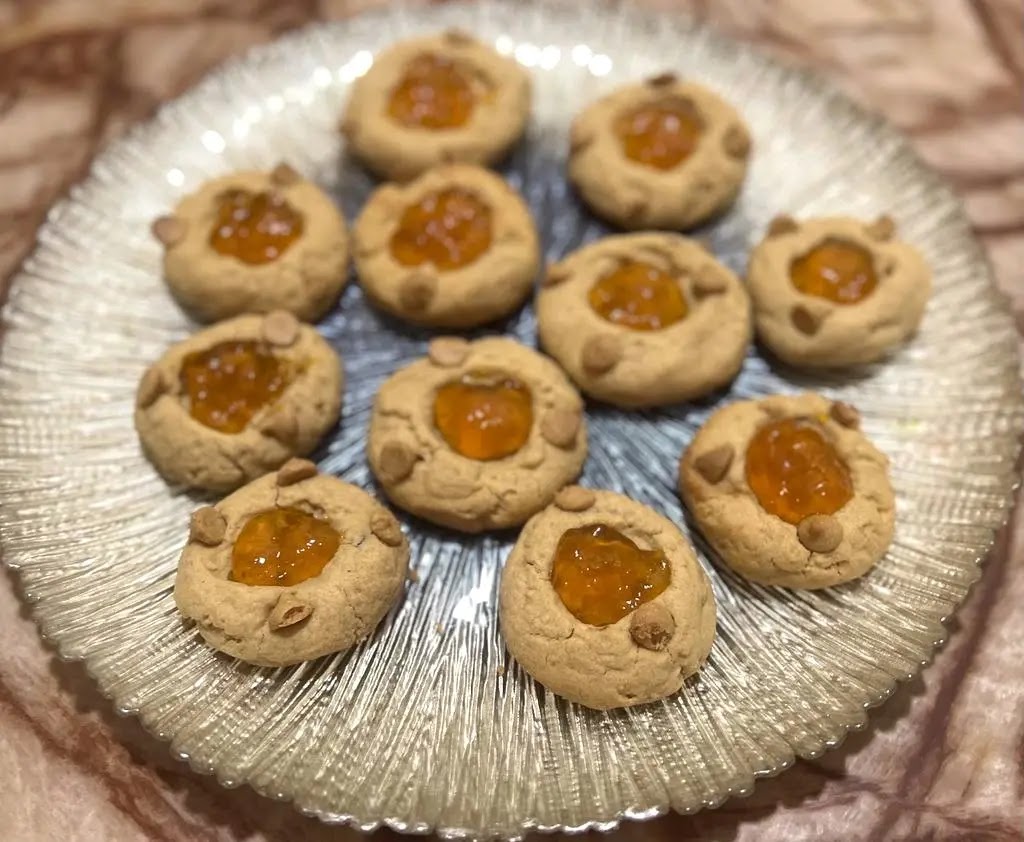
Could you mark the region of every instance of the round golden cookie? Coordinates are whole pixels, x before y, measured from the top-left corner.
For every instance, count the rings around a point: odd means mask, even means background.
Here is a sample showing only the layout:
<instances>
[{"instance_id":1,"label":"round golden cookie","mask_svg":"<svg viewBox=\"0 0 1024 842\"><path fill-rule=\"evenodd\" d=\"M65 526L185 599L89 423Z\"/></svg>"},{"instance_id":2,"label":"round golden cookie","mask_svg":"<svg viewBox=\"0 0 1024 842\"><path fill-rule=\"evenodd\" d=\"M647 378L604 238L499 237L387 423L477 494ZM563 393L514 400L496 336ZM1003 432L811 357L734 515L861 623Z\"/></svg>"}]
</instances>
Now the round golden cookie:
<instances>
[{"instance_id":1,"label":"round golden cookie","mask_svg":"<svg viewBox=\"0 0 1024 842\"><path fill-rule=\"evenodd\" d=\"M214 505L193 512L188 541L179 562L173 595L181 615L195 623L198 632L209 646L244 661L263 666L284 666L347 650L370 635L402 593L408 570L409 545L393 515L364 491L333 476L318 475L313 463L296 459L285 464L277 473L263 476ZM314 521L318 530L334 533L338 545L320 571L308 578L295 575L296 568L285 564L258 573L260 584L251 583L252 569L245 566L245 546L254 531L253 519L274 512L296 510ZM288 525L276 532L279 542L260 544L268 548L266 565L276 563L275 553L288 544Z\"/></svg>"},{"instance_id":2,"label":"round golden cookie","mask_svg":"<svg viewBox=\"0 0 1024 842\"><path fill-rule=\"evenodd\" d=\"M212 179L180 201L171 215L158 218L152 225L153 234L165 247L163 266L168 287L181 306L201 322L213 322L240 314L285 310L305 321L315 321L333 307L347 281L348 248L345 221L333 202L321 189L284 163L269 171L239 171Z\"/></svg>"},{"instance_id":3,"label":"round golden cookie","mask_svg":"<svg viewBox=\"0 0 1024 842\"><path fill-rule=\"evenodd\" d=\"M550 267L536 302L539 338L545 350L557 360L584 393L626 408L654 407L702 396L730 382L740 370L751 338L750 302L740 280L695 240L671 233L639 233L607 237L580 249Z\"/></svg>"},{"instance_id":4,"label":"round golden cookie","mask_svg":"<svg viewBox=\"0 0 1024 842\"><path fill-rule=\"evenodd\" d=\"M710 584L688 541L674 524L648 507L616 493L570 486L561 491L552 505L530 519L522 531L503 569L500 594L500 626L508 650L531 676L557 695L592 708L604 710L648 703L678 692L686 678L698 671L709 655L715 634L716 608ZM556 553L567 530L592 530L594 526L616 529L642 551L661 551L670 579L654 598L641 603L631 592L622 607L635 606L616 621L601 626L581 620L556 589ZM621 594L623 585L610 570L604 587ZM591 600L602 579L598 576L586 595Z\"/></svg>"},{"instance_id":5,"label":"round golden cookie","mask_svg":"<svg viewBox=\"0 0 1024 842\"><path fill-rule=\"evenodd\" d=\"M752 143L748 129L738 112L711 90L666 73L642 83L620 87L585 108L572 123L570 137L569 176L587 204L597 214L625 229L663 228L685 230L723 212L736 200L745 177Z\"/></svg>"},{"instance_id":6,"label":"round golden cookie","mask_svg":"<svg viewBox=\"0 0 1024 842\"><path fill-rule=\"evenodd\" d=\"M136 394L135 425L145 454L166 481L175 485L217 491L229 491L278 467L292 456L308 455L339 418L344 380L340 358L314 328L299 323L290 313L279 311L270 314L241 316L212 326L172 346L142 377ZM207 365L202 356L214 352ZM190 392L202 400L192 403Z\"/></svg>"},{"instance_id":7,"label":"round golden cookie","mask_svg":"<svg viewBox=\"0 0 1024 842\"><path fill-rule=\"evenodd\" d=\"M412 38L398 42L377 55L369 71L354 82L341 127L351 151L370 169L387 180L405 181L438 164L456 162L488 165L501 159L524 132L530 109L531 90L528 73L511 58L504 57L487 44L453 29L444 33Z\"/></svg>"},{"instance_id":8,"label":"round golden cookie","mask_svg":"<svg viewBox=\"0 0 1024 842\"><path fill-rule=\"evenodd\" d=\"M462 328L480 325L506 315L518 308L533 288L540 261L538 237L529 210L519 195L499 176L478 166L459 164L433 168L405 186L385 184L371 195L354 227L354 252L359 282L373 303L382 309L406 321L435 327Z\"/></svg>"},{"instance_id":9,"label":"round golden cookie","mask_svg":"<svg viewBox=\"0 0 1024 842\"><path fill-rule=\"evenodd\" d=\"M509 338L486 338L471 342L453 336L432 340L426 357L398 370L380 388L373 407L367 451L370 467L390 500L402 508L435 523L468 533L517 526L550 502L558 490L578 476L587 454L587 435L581 398L554 362Z\"/></svg>"},{"instance_id":10,"label":"round golden cookie","mask_svg":"<svg viewBox=\"0 0 1024 842\"><path fill-rule=\"evenodd\" d=\"M702 532L723 561L742 576L760 584L812 589L836 585L862 576L884 556L894 534L895 500L888 473L888 460L859 429L859 415L852 406L811 393L738 402L718 410L707 420L683 455L679 469L679 492ZM750 445L755 436L770 449L760 446L751 456ZM777 468L782 460L789 462L788 475ZM800 483L811 481L814 491L801 490ZM775 508L770 512L759 493ZM842 495L829 489L842 488Z\"/></svg>"},{"instance_id":11,"label":"round golden cookie","mask_svg":"<svg viewBox=\"0 0 1024 842\"><path fill-rule=\"evenodd\" d=\"M869 224L849 217L818 218L799 222L785 216L776 218L750 256L747 279L754 306L755 325L760 340L783 361L800 367L837 367L874 362L913 335L921 321L931 289L930 270L917 249L895 238L895 222L884 216ZM802 267L798 277L810 279L814 292L801 291L794 282L795 267ZM841 299L824 297L823 292Z\"/></svg>"}]
</instances>

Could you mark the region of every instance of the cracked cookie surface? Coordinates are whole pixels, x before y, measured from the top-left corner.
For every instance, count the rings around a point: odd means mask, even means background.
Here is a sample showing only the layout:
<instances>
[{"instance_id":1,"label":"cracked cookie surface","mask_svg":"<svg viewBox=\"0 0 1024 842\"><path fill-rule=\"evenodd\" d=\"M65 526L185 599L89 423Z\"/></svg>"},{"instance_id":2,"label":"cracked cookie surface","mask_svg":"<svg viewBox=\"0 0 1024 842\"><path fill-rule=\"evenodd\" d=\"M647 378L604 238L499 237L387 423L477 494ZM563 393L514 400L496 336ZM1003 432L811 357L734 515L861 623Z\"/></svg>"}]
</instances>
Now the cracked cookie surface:
<instances>
[{"instance_id":1,"label":"cracked cookie surface","mask_svg":"<svg viewBox=\"0 0 1024 842\"><path fill-rule=\"evenodd\" d=\"M331 476L318 475L313 464L295 459L276 473L263 476L214 505L193 513L190 537L180 559L173 594L180 613L192 621L208 646L256 665L283 666L346 650L369 636L401 595L408 570L409 546L393 514L362 490ZM244 584L231 578L233 546L251 518L279 507L304 510L340 534L340 545L318 575L289 586Z\"/></svg>"},{"instance_id":2,"label":"cracked cookie surface","mask_svg":"<svg viewBox=\"0 0 1024 842\"><path fill-rule=\"evenodd\" d=\"M742 365L752 333L749 299L740 280L695 240L671 233L641 233L606 237L571 254L551 266L536 302L538 332L542 346L559 362L582 391L594 397L627 408L654 407L702 396L730 382ZM609 294L617 322L601 315L594 307L594 297L600 285L622 273L622 267L633 272L626 297ZM649 322L636 329L623 323L658 317L658 308L651 308L652 299L667 291L676 309L660 307L678 320L652 329Z\"/></svg>"},{"instance_id":3,"label":"cracked cookie surface","mask_svg":"<svg viewBox=\"0 0 1024 842\"><path fill-rule=\"evenodd\" d=\"M172 346L143 376L136 394L135 424L144 452L165 480L174 485L216 491L229 491L282 465L289 457L309 454L339 417L344 379L341 360L316 330L297 321L291 314L280 311L266 315L246 315L214 325ZM257 407L238 432L228 432L207 425L193 416L182 372L187 360L229 343L247 343L289 368L291 375L273 401Z\"/></svg>"},{"instance_id":4,"label":"cracked cookie surface","mask_svg":"<svg viewBox=\"0 0 1024 842\"><path fill-rule=\"evenodd\" d=\"M859 415L851 406L811 393L792 396L774 396L754 401L739 401L717 411L707 420L684 453L679 465L679 490L693 518L720 558L738 574L757 583L797 588L824 588L852 580L868 572L884 555L894 536L895 500L888 472L888 459L859 430ZM801 519L781 506L789 521L766 510L751 486L747 452L753 437L767 425L791 420L809 424L840 462L849 482L848 500L833 512L831 506ZM828 493L821 474L815 495ZM782 454L789 462L804 457Z\"/></svg>"},{"instance_id":5,"label":"cracked cookie surface","mask_svg":"<svg viewBox=\"0 0 1024 842\"><path fill-rule=\"evenodd\" d=\"M616 493L569 486L557 495L553 504L528 520L506 562L500 586L500 619L502 633L508 650L532 677L558 695L591 708L608 709L648 703L677 692L688 677L698 671L709 654L715 634L716 609L710 583L687 540L674 524L648 507ZM601 626L582 622L566 607L552 583L556 549L566 531L598 522L620 531L642 549L661 551L667 560L672 579L663 591L613 623Z\"/></svg>"},{"instance_id":6,"label":"cracked cookie surface","mask_svg":"<svg viewBox=\"0 0 1024 842\"><path fill-rule=\"evenodd\" d=\"M433 522L467 533L516 526L550 502L559 488L578 477L587 453L587 433L581 398L554 362L509 338L486 338L471 342L455 337L439 337L431 342L427 356L399 370L383 383L374 402L367 449L370 466L388 497L398 506ZM529 395L528 411L511 395L511 422L523 425L521 444L511 454L489 459L469 458L450 445L436 423L437 396L442 388L480 371L501 373L525 388Z\"/></svg>"}]
</instances>

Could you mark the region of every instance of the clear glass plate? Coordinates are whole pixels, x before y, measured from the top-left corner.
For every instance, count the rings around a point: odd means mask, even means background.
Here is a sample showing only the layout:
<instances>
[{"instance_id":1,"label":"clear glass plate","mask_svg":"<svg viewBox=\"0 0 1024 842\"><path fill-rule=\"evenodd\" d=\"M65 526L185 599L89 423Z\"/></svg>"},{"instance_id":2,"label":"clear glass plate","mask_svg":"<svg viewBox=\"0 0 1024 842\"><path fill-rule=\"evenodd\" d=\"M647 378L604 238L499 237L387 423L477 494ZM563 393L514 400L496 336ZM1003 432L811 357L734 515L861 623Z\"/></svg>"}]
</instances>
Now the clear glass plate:
<instances>
[{"instance_id":1,"label":"clear glass plate","mask_svg":"<svg viewBox=\"0 0 1024 842\"><path fill-rule=\"evenodd\" d=\"M579 830L675 810L688 813L750 791L755 780L838 744L880 702L931 658L1010 505L1022 415L1015 328L957 201L894 132L826 85L684 20L608 6L588 8L524 0L382 12L299 32L224 67L97 159L91 174L51 214L6 306L0 385L0 524L5 562L19 570L35 618L65 658L81 659L120 711L136 714L182 758L230 786L245 783L327 821L465 836L516 836L533 827ZM888 362L845 377L807 377L772 367L753 351L731 391L701 403L643 415L589 406L592 442L583 482L626 492L689 528L674 489L677 456L704 418L725 400L812 387L860 406L866 431L891 457L899 503L896 541L883 563L856 584L816 593L763 589L738 580L721 567L691 528L720 606L717 640L708 666L676 696L639 709L597 714L566 704L531 682L503 651L495 613L498 575L512 536L465 538L408 521L418 580L373 638L353 653L279 670L249 668L209 651L179 620L171 596L175 566L197 498L170 492L141 455L132 424L133 389L145 365L193 328L166 293L149 222L210 175L287 159L331 190L352 218L373 183L345 158L335 126L351 80L367 70L377 49L406 34L455 25L476 33L534 71L537 97L529 135L504 171L529 200L551 259L605 232L577 203L563 179L568 121L582 105L613 85L671 69L709 84L741 107L755 135L755 156L743 197L729 215L701 234L736 271L774 213L891 213L935 268L936 290L918 338ZM348 377L343 423L317 455L324 470L371 489L363 443L372 397L385 375L424 352L428 335L373 313L353 283L321 330L344 356ZM498 328L533 344L533 312L528 308Z\"/></svg>"}]
</instances>

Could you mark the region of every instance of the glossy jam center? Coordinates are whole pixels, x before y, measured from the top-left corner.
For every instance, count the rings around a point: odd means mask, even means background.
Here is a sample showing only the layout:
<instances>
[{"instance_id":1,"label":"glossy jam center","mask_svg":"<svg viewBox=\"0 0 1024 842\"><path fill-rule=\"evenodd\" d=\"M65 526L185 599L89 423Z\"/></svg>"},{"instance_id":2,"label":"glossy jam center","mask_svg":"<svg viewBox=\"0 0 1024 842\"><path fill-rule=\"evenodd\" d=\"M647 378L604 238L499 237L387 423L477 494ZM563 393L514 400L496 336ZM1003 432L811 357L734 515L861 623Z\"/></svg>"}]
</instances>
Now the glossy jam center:
<instances>
[{"instance_id":1,"label":"glossy jam center","mask_svg":"<svg viewBox=\"0 0 1024 842\"><path fill-rule=\"evenodd\" d=\"M834 448L826 439L819 425L807 418L791 418L765 424L752 437L746 453L746 480L764 510L793 525L813 514L834 514L853 497L853 488L848 469Z\"/></svg>"},{"instance_id":2,"label":"glossy jam center","mask_svg":"<svg viewBox=\"0 0 1024 842\"><path fill-rule=\"evenodd\" d=\"M248 585L267 585L290 586L319 575L337 551L342 537L340 533L325 521L295 507L279 507L256 514L245 523L233 546L230 579Z\"/></svg>"},{"instance_id":3,"label":"glossy jam center","mask_svg":"<svg viewBox=\"0 0 1024 842\"><path fill-rule=\"evenodd\" d=\"M878 284L870 251L854 243L834 238L828 238L805 254L793 260L790 269L792 283L801 292L842 304L856 303L869 296Z\"/></svg>"},{"instance_id":4,"label":"glossy jam center","mask_svg":"<svg viewBox=\"0 0 1024 842\"><path fill-rule=\"evenodd\" d=\"M556 592L568 610L580 621L599 627L617 622L641 605L653 599L663 592L670 583L671 573L668 561L661 550L643 550L619 530L605 524L590 524L565 531L556 547L552 572L552 582Z\"/></svg>"},{"instance_id":5,"label":"glossy jam center","mask_svg":"<svg viewBox=\"0 0 1024 842\"><path fill-rule=\"evenodd\" d=\"M615 123L614 130L622 146L623 154L631 160L657 169L666 170L673 168L689 157L697 146L703 127L703 123L694 105L685 99L668 99L663 101L640 106L619 116Z\"/></svg>"},{"instance_id":6,"label":"glossy jam center","mask_svg":"<svg viewBox=\"0 0 1024 842\"><path fill-rule=\"evenodd\" d=\"M303 220L302 215L279 195L265 192L254 193L244 189L230 189L217 196L217 218L210 235L210 246L220 254L233 257L247 264L256 265L268 263L282 255L303 232Z\"/></svg>"},{"instance_id":7,"label":"glossy jam center","mask_svg":"<svg viewBox=\"0 0 1024 842\"><path fill-rule=\"evenodd\" d=\"M687 305L679 283L673 276L648 263L628 260L611 273L600 278L591 288L588 295L590 306L603 318L613 323L640 331L660 330L681 320L687 315Z\"/></svg>"},{"instance_id":8,"label":"glossy jam center","mask_svg":"<svg viewBox=\"0 0 1024 842\"><path fill-rule=\"evenodd\" d=\"M403 76L392 92L388 104L388 116L403 126L430 129L449 129L463 126L469 119L476 104L477 96L473 79L454 61L439 54L427 53L414 58L407 66Z\"/></svg>"},{"instance_id":9,"label":"glossy jam center","mask_svg":"<svg viewBox=\"0 0 1024 842\"><path fill-rule=\"evenodd\" d=\"M517 452L527 441L533 424L532 396L528 387L516 378L499 371L473 370L442 386L437 392L434 403L434 419L436 427L451 448L466 458L484 461L499 459Z\"/></svg>"},{"instance_id":10,"label":"glossy jam center","mask_svg":"<svg viewBox=\"0 0 1024 842\"><path fill-rule=\"evenodd\" d=\"M453 188L431 193L404 211L390 243L391 254L401 265L410 266L431 263L439 270L452 270L471 264L491 246L492 216L490 208L469 191Z\"/></svg>"},{"instance_id":11,"label":"glossy jam center","mask_svg":"<svg viewBox=\"0 0 1024 842\"><path fill-rule=\"evenodd\" d=\"M190 415L206 426L221 432L232 434L241 432L259 410L273 403L290 383L293 376L292 366L274 355L262 343L251 341L228 341L186 356L181 366L180 379L183 392L187 396Z\"/></svg>"}]
</instances>

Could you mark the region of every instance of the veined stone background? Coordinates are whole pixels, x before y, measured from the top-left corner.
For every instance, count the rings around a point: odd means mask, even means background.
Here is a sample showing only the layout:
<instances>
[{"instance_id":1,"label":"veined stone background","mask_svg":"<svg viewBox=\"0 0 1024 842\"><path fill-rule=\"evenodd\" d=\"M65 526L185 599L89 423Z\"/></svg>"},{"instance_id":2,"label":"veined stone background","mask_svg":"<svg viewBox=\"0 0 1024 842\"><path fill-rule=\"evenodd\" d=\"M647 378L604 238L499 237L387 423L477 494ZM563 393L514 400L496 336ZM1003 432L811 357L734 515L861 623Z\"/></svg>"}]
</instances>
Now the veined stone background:
<instances>
[{"instance_id":1,"label":"veined stone background","mask_svg":"<svg viewBox=\"0 0 1024 842\"><path fill-rule=\"evenodd\" d=\"M1018 510L932 666L871 715L869 728L815 762L802 761L775 780L759 782L752 796L691 817L673 816L588 839L615 842L808 842L813 839L852 842L1013 842L1024 837L1024 520ZM1024 323L1024 4L1019 0L645 0L653 8L689 11L731 35L766 48L786 61L814 67L907 132L922 155L956 186L1022 327ZM48 206L87 171L90 160L112 138L188 87L224 58L310 20L343 18L380 2L365 0L0 0L0 292L30 248ZM17 596L17 579L0 573L0 838L7 842L132 842L139 839L184 842L358 842L360 833L321 825L246 789L228 791L186 769L132 719L118 719L80 665L59 663L41 642ZM371 838L393 842L401 837L383 830Z\"/></svg>"}]
</instances>

